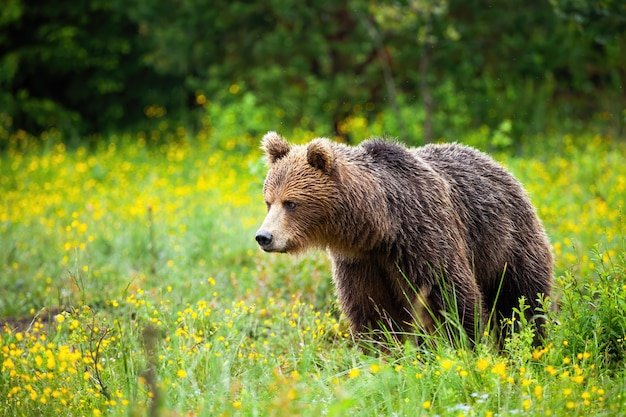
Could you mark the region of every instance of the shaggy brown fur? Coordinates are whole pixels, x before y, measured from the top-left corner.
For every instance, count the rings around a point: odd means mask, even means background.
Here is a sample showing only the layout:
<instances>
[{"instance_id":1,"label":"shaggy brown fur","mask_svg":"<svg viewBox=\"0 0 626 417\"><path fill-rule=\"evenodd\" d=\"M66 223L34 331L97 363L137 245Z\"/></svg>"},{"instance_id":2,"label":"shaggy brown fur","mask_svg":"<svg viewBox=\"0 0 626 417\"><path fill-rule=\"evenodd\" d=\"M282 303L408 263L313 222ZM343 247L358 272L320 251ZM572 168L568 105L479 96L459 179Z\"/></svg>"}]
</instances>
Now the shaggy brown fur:
<instances>
[{"instance_id":1,"label":"shaggy brown fur","mask_svg":"<svg viewBox=\"0 0 626 417\"><path fill-rule=\"evenodd\" d=\"M261 141L270 166L263 192L269 213L255 237L262 249L269 252L298 252L313 247L329 250L333 265L333 276L342 309L357 334L385 328L398 337L407 332L414 333L416 325L432 332L436 322L445 322L445 314L455 310L461 323L471 340L475 339L486 316L494 305L499 317L511 317L522 296L530 306L528 318L536 314L538 294L549 295L552 281L552 259L548 239L528 197L519 182L501 166L477 150L457 144L433 145L412 149L380 140L367 141L356 147L333 143L326 139L316 139L304 146L292 146L276 133L270 131Z\"/></svg>"}]
</instances>

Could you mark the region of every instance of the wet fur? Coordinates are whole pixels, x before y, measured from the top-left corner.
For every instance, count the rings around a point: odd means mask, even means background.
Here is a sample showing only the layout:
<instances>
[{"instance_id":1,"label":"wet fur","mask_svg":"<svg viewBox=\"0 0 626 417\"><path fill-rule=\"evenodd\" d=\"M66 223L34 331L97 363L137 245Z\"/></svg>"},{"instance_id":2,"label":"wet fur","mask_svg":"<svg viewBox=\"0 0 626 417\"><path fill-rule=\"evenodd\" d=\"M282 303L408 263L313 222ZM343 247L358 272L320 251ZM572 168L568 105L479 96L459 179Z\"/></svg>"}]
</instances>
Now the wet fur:
<instances>
[{"instance_id":1,"label":"wet fur","mask_svg":"<svg viewBox=\"0 0 626 417\"><path fill-rule=\"evenodd\" d=\"M266 153L270 168L264 187L265 200L273 207L260 231L271 230L272 236L277 235L276 252L296 252L315 247L328 250L333 264L333 277L342 309L356 333L376 332L384 328L397 336L413 331L416 324L432 328L432 319L444 322L444 312L451 310L450 301L454 301L460 322L472 341L476 338L494 304L498 317L511 317L522 295L531 307L529 319L536 313L538 294L549 295L552 281L552 260L548 239L527 195L518 181L489 157L475 149L456 144L430 145L412 150L396 143L379 140L366 141L357 147L334 143L326 139L316 139L307 145L291 146L276 133L270 132L264 137L262 146ZM280 207L285 201L296 202L294 211ZM435 318L425 317L426 310L433 311ZM496 301L496 295L503 275L502 288Z\"/></svg>"}]
</instances>

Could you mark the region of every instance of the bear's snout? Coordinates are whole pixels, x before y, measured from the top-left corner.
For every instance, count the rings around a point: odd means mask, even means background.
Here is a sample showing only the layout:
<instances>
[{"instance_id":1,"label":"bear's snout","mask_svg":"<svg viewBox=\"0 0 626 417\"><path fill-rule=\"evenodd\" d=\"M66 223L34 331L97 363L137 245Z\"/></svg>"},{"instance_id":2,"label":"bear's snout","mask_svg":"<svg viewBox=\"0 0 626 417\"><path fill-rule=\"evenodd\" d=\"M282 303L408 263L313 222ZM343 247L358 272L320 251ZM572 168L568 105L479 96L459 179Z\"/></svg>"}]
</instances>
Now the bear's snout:
<instances>
[{"instance_id":1,"label":"bear's snout","mask_svg":"<svg viewBox=\"0 0 626 417\"><path fill-rule=\"evenodd\" d=\"M256 240L263 250L267 250L270 249L273 239L273 238L272 234L264 230L259 230L261 231L258 231L255 238Z\"/></svg>"}]
</instances>

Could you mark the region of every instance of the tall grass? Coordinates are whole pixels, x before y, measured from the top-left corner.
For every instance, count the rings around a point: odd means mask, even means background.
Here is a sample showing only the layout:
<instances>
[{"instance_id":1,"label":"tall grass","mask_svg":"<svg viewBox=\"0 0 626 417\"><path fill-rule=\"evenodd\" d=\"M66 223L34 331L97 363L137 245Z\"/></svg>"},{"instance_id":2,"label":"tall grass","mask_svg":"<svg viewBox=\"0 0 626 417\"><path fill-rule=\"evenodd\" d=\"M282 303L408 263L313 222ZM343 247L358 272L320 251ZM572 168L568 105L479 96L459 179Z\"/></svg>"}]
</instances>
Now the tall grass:
<instances>
[{"instance_id":1,"label":"tall grass","mask_svg":"<svg viewBox=\"0 0 626 417\"><path fill-rule=\"evenodd\" d=\"M556 260L556 285L546 347L532 348L532 334L522 331L499 352L486 340L473 351L457 348L440 337L423 346L395 346L385 355L365 355L351 335L337 307L330 277L330 267L323 252L296 258L259 252L252 236L264 216L261 188L265 172L259 150L182 139L166 145L152 144L142 136L111 139L96 149L68 150L59 144L10 151L0 159L0 319L0 416L102 415L386 415L497 416L516 415L620 415L625 411L626 265L624 206L626 199L625 147L598 136L579 141L565 136L556 152L515 156L496 155L526 185L552 239Z\"/></svg>"}]
</instances>

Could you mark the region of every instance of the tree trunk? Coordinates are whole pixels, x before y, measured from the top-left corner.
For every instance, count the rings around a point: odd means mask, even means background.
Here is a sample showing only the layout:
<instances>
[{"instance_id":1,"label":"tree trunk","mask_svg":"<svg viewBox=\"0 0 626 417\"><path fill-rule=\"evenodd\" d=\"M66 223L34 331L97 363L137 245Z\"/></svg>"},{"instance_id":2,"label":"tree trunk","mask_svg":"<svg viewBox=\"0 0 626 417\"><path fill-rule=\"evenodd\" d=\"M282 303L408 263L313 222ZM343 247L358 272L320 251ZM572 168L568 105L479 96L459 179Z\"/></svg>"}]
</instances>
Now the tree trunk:
<instances>
[{"instance_id":1,"label":"tree trunk","mask_svg":"<svg viewBox=\"0 0 626 417\"><path fill-rule=\"evenodd\" d=\"M369 20L368 16L365 16L357 10L354 10L365 27L369 35L373 40L377 53L380 62L382 67L385 84L390 105L398 123L400 130L400 134L403 140L410 143L414 141L408 137L408 132L398 105L395 83L391 69L391 59L388 52L384 46L380 35L374 23Z\"/></svg>"},{"instance_id":2,"label":"tree trunk","mask_svg":"<svg viewBox=\"0 0 626 417\"><path fill-rule=\"evenodd\" d=\"M432 15L428 15L427 20L426 39L423 40L421 46L421 56L419 62L420 86L420 90L425 113L425 118L423 126L423 139L425 144L432 143L433 139L433 102L429 84L427 79L430 60L430 52L431 46L428 39L428 35L430 34L432 22Z\"/></svg>"}]
</instances>

